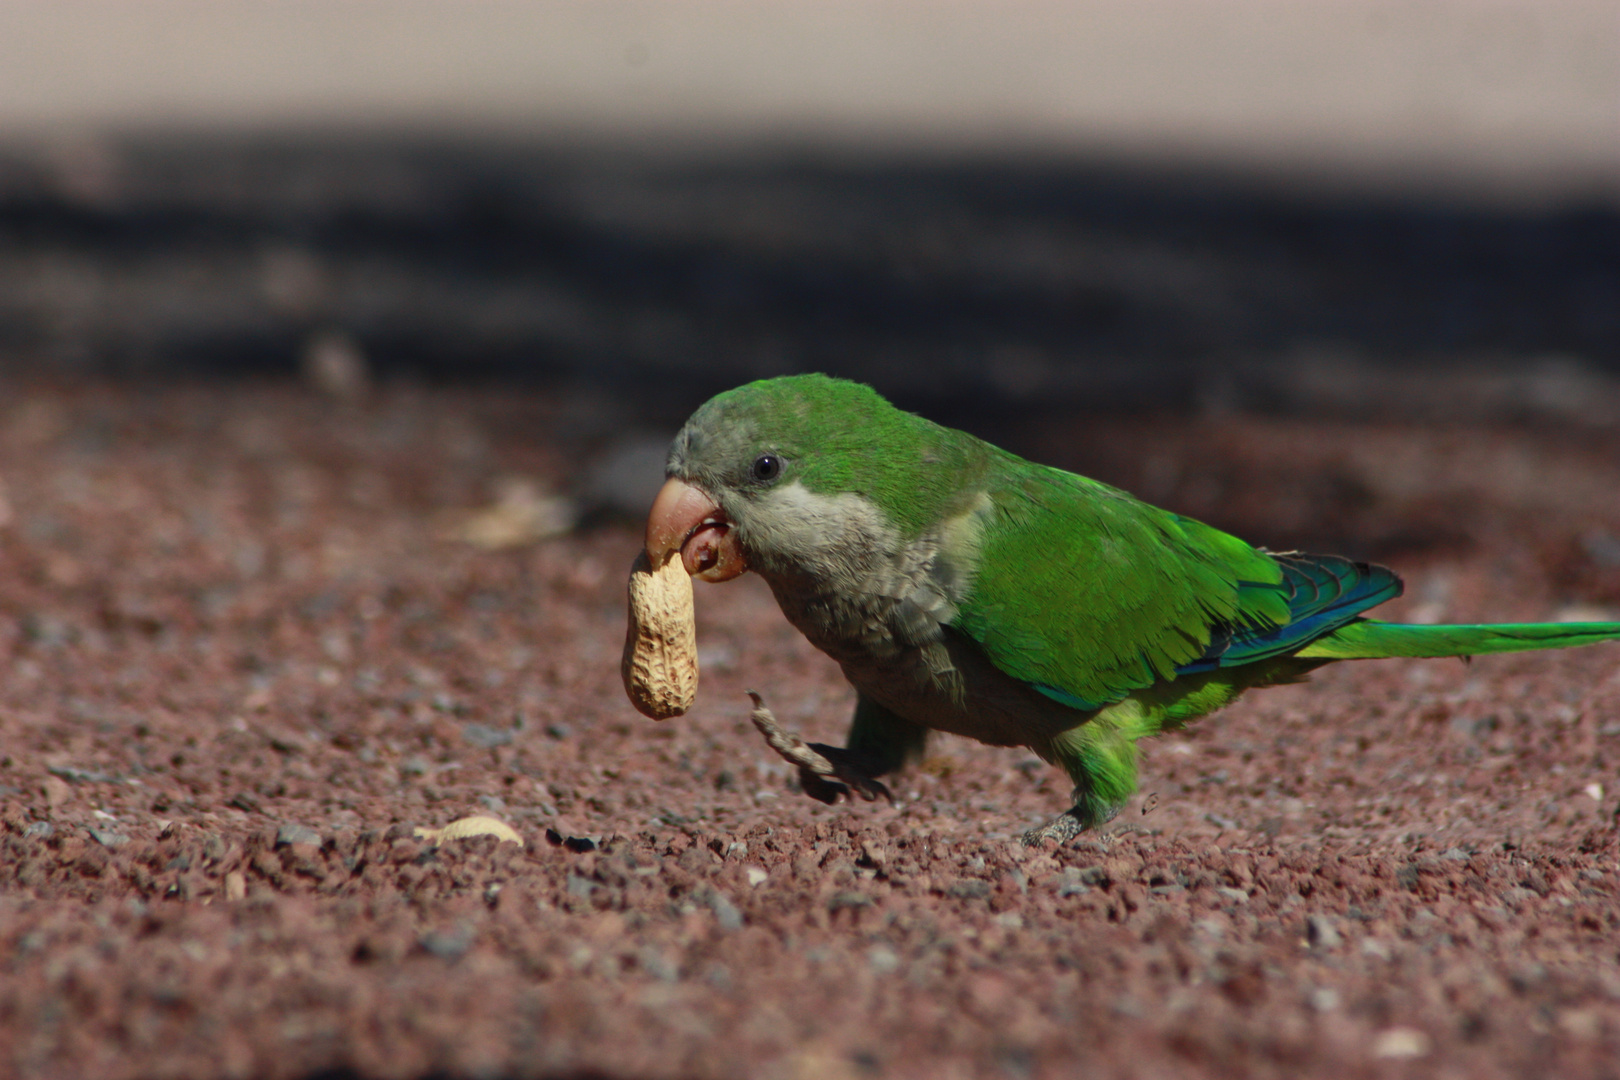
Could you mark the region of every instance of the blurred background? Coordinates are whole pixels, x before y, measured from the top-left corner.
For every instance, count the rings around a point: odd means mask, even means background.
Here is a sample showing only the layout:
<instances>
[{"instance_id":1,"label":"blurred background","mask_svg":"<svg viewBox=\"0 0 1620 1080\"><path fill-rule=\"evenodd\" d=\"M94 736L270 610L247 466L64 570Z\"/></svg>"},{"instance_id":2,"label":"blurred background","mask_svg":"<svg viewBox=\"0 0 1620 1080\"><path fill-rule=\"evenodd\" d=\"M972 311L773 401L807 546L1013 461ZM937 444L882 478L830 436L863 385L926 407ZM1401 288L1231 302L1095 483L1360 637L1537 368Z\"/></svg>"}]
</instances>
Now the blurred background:
<instances>
[{"instance_id":1,"label":"blurred background","mask_svg":"<svg viewBox=\"0 0 1620 1080\"><path fill-rule=\"evenodd\" d=\"M398 3L90 2L0 3L0 364L13 371L132 376L303 373L338 395L373 380L584 385L677 418L709 393L751 377L813 369L862 377L907 404L959 420L991 408L1228 410L1620 420L1620 6L1610 0L1341 0L1303 5L1271 0L1104 0L1088 3Z\"/></svg>"}]
</instances>

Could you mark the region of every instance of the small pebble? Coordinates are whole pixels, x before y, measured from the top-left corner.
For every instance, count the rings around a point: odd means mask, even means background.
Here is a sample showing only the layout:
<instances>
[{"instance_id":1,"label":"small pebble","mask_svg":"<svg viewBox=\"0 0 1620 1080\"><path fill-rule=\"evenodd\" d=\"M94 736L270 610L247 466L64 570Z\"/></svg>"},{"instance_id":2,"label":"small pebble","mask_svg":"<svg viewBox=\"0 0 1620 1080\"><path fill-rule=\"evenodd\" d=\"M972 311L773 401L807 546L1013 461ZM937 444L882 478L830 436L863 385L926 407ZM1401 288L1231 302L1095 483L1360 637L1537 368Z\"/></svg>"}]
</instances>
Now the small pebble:
<instances>
[{"instance_id":1,"label":"small pebble","mask_svg":"<svg viewBox=\"0 0 1620 1080\"><path fill-rule=\"evenodd\" d=\"M1408 1059L1426 1056L1431 1051L1432 1041L1427 1034L1417 1029L1405 1027L1396 1027L1380 1032L1374 1041L1372 1050L1374 1057L1390 1059Z\"/></svg>"},{"instance_id":2,"label":"small pebble","mask_svg":"<svg viewBox=\"0 0 1620 1080\"><path fill-rule=\"evenodd\" d=\"M868 951L868 961L873 971L878 974L891 974L900 967L900 957L890 948L883 945L874 945Z\"/></svg>"},{"instance_id":3,"label":"small pebble","mask_svg":"<svg viewBox=\"0 0 1620 1080\"><path fill-rule=\"evenodd\" d=\"M477 723L468 723L463 726L462 736L465 741L474 746L483 749L493 749L508 745L513 742L515 735L514 730L496 728Z\"/></svg>"},{"instance_id":4,"label":"small pebble","mask_svg":"<svg viewBox=\"0 0 1620 1080\"><path fill-rule=\"evenodd\" d=\"M717 923L722 930L732 931L742 928L743 918L740 912L730 900L718 891L710 891L705 899L715 916Z\"/></svg>"},{"instance_id":5,"label":"small pebble","mask_svg":"<svg viewBox=\"0 0 1620 1080\"><path fill-rule=\"evenodd\" d=\"M1343 937L1329 917L1315 913L1306 918L1306 939L1312 946L1324 949L1334 949L1343 944Z\"/></svg>"},{"instance_id":6,"label":"small pebble","mask_svg":"<svg viewBox=\"0 0 1620 1080\"><path fill-rule=\"evenodd\" d=\"M294 845L308 845L318 847L324 842L321 834L315 830L300 824L289 823L281 825L278 829L276 839L276 846L280 847Z\"/></svg>"}]
</instances>

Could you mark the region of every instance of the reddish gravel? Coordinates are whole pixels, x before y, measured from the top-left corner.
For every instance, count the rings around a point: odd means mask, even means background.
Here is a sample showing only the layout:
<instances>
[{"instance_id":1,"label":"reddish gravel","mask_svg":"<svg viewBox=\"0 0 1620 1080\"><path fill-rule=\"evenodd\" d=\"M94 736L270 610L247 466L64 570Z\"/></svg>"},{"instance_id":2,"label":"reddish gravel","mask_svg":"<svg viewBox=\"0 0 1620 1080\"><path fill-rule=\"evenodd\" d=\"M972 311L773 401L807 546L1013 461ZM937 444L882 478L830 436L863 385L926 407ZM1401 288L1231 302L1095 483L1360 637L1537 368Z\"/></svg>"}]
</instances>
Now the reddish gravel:
<instances>
[{"instance_id":1,"label":"reddish gravel","mask_svg":"<svg viewBox=\"0 0 1620 1080\"><path fill-rule=\"evenodd\" d=\"M833 666L796 637L756 579L698 589L705 679L692 715L657 725L633 713L617 681L625 573L638 540L631 523L596 524L562 538L491 553L442 537L447 514L481 505L513 474L561 487L629 420L564 396L387 389L372 405L344 408L285 386L54 389L0 384L0 845L0 1057L20 1077L378 1076L765 1078L1173 1076L1620 1076L1619 648L1453 662L1339 665L1305 685L1261 693L1144 753L1144 793L1110 832L1060 850L1024 851L1011 838L1064 804L1065 783L1028 755L940 738L924 768L897 781L898 804L823 807L803 797L747 724L744 687L760 687L784 722L824 741L838 738L852 699ZM1612 430L1071 417L1022 432L1023 447L1277 546L1311 543L1389 559L1407 574L1413 618L1543 618L1620 601L1620 435ZM527 845L458 840L435 849L412 834L475 812L510 821Z\"/></svg>"}]
</instances>

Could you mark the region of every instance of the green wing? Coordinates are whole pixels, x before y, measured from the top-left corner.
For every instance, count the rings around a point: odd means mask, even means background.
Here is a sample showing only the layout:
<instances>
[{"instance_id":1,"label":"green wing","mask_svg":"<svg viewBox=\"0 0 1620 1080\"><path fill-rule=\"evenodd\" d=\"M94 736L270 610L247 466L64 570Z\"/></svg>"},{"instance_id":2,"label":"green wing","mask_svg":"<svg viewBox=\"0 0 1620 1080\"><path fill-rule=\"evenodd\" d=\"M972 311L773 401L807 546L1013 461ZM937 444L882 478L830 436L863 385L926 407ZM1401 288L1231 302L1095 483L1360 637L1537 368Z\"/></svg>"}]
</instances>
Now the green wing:
<instances>
[{"instance_id":1,"label":"green wing","mask_svg":"<svg viewBox=\"0 0 1620 1080\"><path fill-rule=\"evenodd\" d=\"M1279 639L1292 618L1290 601L1297 592L1276 558L1205 524L1148 505L1121 491L1062 470L1020 462L1005 481L989 490L990 506L982 516L971 587L951 625L977 642L999 669L1078 709L1096 709L1194 667L1210 664L1211 653L1231 643Z\"/></svg>"}]
</instances>

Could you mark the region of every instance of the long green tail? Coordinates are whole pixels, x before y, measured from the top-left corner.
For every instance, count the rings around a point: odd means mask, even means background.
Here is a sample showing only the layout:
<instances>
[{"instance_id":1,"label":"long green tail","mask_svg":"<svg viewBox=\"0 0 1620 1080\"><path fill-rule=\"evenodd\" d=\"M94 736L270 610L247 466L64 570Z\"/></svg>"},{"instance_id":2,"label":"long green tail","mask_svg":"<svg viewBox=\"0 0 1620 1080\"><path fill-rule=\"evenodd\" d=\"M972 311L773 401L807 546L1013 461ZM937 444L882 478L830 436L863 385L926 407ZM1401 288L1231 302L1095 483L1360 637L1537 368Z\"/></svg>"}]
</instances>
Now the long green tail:
<instances>
[{"instance_id":1,"label":"long green tail","mask_svg":"<svg viewBox=\"0 0 1620 1080\"><path fill-rule=\"evenodd\" d=\"M1302 659L1320 658L1333 660L1408 657L1452 657L1573 647L1620 640L1620 622L1442 625L1399 624L1359 618L1316 640L1294 655Z\"/></svg>"}]
</instances>

